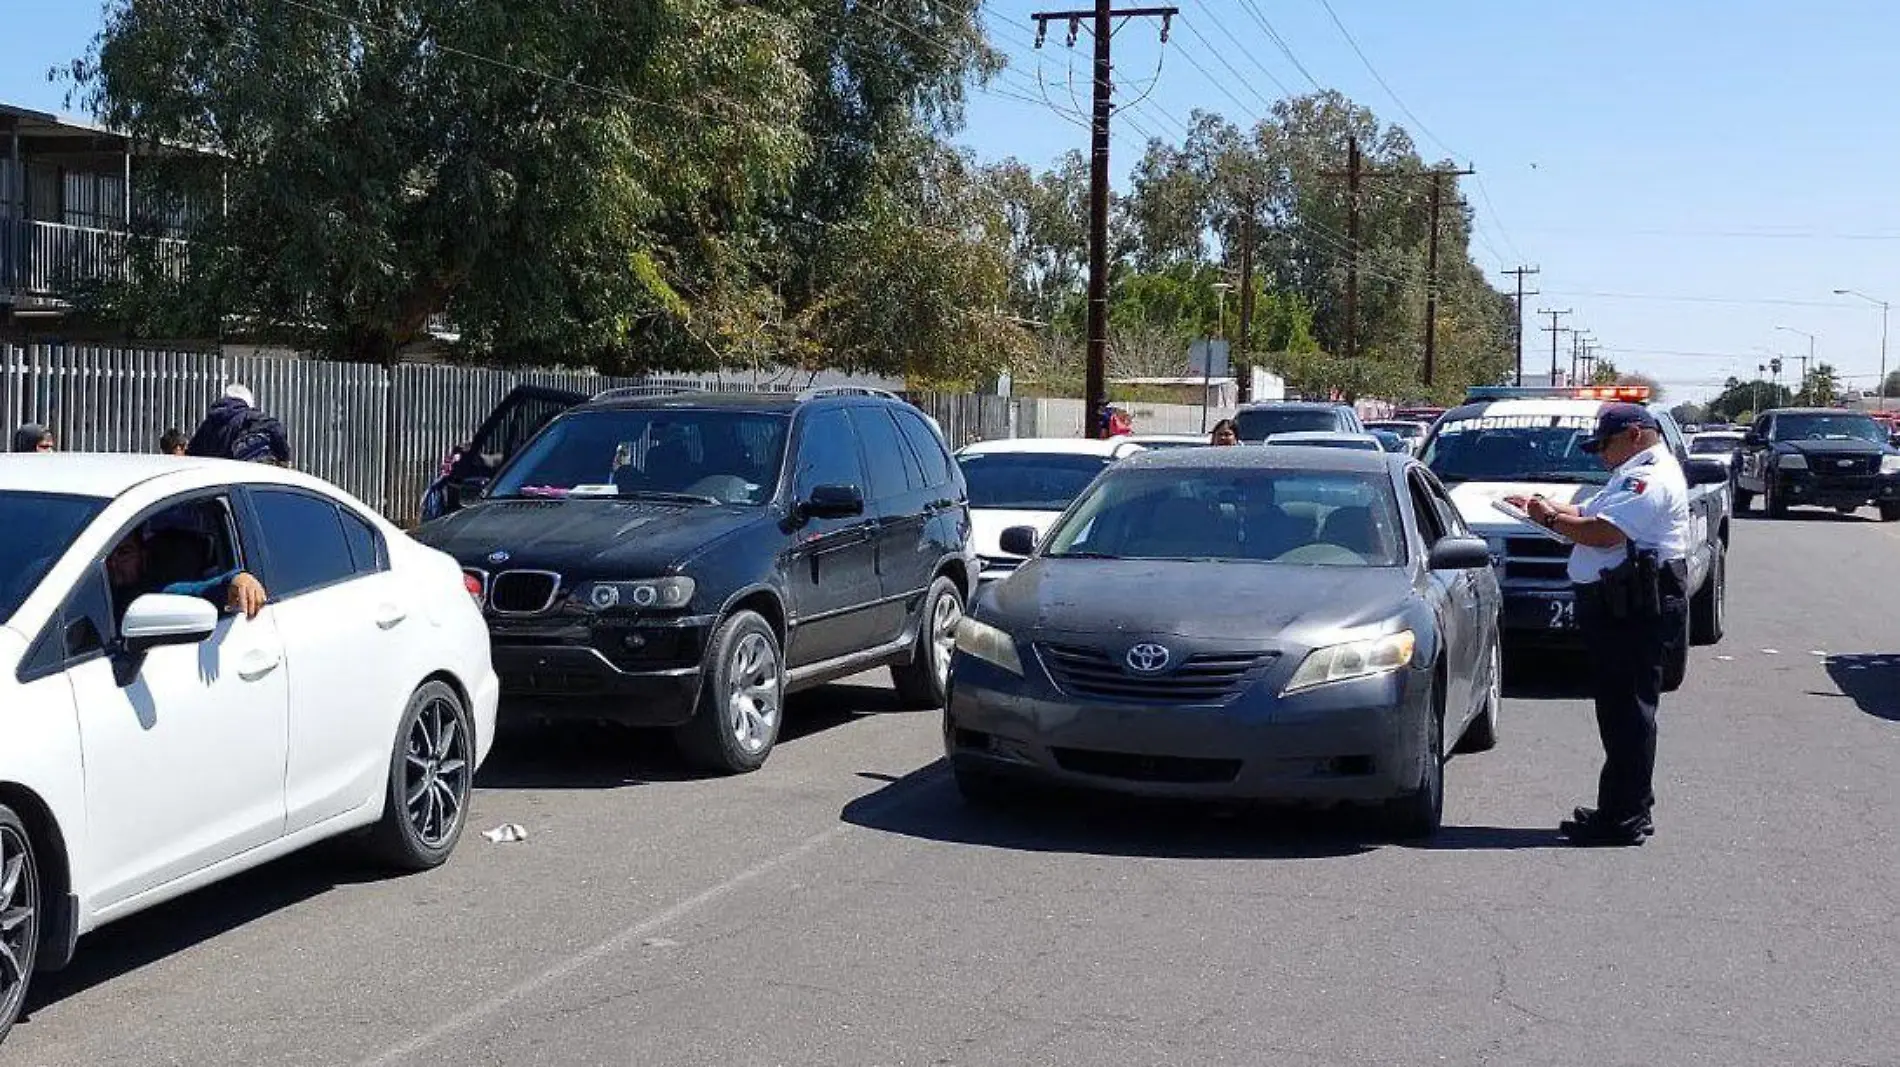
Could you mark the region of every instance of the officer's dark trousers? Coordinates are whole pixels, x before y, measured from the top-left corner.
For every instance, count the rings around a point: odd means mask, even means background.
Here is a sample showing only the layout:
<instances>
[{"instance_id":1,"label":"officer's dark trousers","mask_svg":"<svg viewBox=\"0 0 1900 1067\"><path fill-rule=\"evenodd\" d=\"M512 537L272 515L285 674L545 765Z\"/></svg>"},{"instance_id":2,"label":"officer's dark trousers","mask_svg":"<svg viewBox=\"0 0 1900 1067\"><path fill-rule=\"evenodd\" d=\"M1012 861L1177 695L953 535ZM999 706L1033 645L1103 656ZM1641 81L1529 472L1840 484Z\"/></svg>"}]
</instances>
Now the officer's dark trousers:
<instances>
[{"instance_id":1,"label":"officer's dark trousers","mask_svg":"<svg viewBox=\"0 0 1900 1067\"><path fill-rule=\"evenodd\" d=\"M1659 614L1613 619L1594 586L1576 586L1578 621L1589 653L1596 715L1606 759L1600 776L1597 809L1604 816L1618 821L1648 814L1654 804L1653 784L1657 739L1657 713L1667 647L1682 640L1685 605L1681 583L1665 570L1664 610Z\"/></svg>"}]
</instances>

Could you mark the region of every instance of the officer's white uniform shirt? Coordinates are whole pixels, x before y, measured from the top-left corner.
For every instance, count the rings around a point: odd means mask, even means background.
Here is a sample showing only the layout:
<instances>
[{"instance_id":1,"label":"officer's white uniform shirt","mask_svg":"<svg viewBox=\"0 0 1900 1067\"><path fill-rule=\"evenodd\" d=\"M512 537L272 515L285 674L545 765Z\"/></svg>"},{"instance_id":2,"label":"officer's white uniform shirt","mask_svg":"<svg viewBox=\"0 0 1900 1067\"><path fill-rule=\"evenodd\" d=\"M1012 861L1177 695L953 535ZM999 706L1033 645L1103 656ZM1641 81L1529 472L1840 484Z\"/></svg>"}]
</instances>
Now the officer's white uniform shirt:
<instances>
[{"instance_id":1,"label":"officer's white uniform shirt","mask_svg":"<svg viewBox=\"0 0 1900 1067\"><path fill-rule=\"evenodd\" d=\"M1583 517L1600 517L1616 526L1639 551L1654 551L1660 561L1682 560L1687 555L1688 487L1682 468L1665 443L1659 443L1633 456L1614 471L1606 487L1580 509ZM1603 572L1624 562L1628 553L1626 544L1607 549L1575 544L1568 561L1568 576L1573 583L1588 584L1599 580Z\"/></svg>"}]
</instances>

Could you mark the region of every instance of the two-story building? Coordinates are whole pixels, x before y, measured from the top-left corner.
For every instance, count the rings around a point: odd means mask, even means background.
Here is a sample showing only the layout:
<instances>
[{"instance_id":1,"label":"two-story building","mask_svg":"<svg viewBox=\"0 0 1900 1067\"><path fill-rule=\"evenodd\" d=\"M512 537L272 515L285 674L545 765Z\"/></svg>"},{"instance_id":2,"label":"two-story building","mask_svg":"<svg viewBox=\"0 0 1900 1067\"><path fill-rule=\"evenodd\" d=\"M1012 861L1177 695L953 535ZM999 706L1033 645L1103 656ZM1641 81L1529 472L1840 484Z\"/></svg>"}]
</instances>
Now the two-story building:
<instances>
[{"instance_id":1,"label":"two-story building","mask_svg":"<svg viewBox=\"0 0 1900 1067\"><path fill-rule=\"evenodd\" d=\"M174 206L166 207L138 179L142 168L181 156L179 148L145 144L86 122L0 103L0 329L45 329L70 313L74 295L88 286L122 277L133 241L142 241L160 270L184 270L186 215Z\"/></svg>"}]
</instances>

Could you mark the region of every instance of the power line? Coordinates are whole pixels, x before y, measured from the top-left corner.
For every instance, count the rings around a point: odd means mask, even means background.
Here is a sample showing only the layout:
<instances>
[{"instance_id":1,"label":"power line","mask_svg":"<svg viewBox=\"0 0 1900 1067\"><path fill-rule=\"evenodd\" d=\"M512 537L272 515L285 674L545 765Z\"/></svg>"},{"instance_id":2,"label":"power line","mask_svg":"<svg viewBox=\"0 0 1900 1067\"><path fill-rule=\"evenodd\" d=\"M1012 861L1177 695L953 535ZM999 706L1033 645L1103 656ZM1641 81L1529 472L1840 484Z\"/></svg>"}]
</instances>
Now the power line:
<instances>
[{"instance_id":1,"label":"power line","mask_svg":"<svg viewBox=\"0 0 1900 1067\"><path fill-rule=\"evenodd\" d=\"M1547 291L1547 295L1620 300L1739 305L1763 305L1835 308L1844 309L1858 306L1847 302L1773 298L1680 295L1572 290Z\"/></svg>"},{"instance_id":2,"label":"power line","mask_svg":"<svg viewBox=\"0 0 1900 1067\"><path fill-rule=\"evenodd\" d=\"M1372 63L1357 41L1334 10L1329 0L1317 0L1364 66L1400 109L1414 124L1419 131L1454 157L1458 154L1448 144L1434 134L1404 102Z\"/></svg>"},{"instance_id":3,"label":"power line","mask_svg":"<svg viewBox=\"0 0 1900 1067\"><path fill-rule=\"evenodd\" d=\"M1255 67L1286 96L1293 96L1292 91L1254 56L1252 51L1240 45L1242 52ZM1219 19L1210 8L1202 3L1201 8L1217 31L1225 35L1239 47L1240 43Z\"/></svg>"},{"instance_id":4,"label":"power line","mask_svg":"<svg viewBox=\"0 0 1900 1067\"><path fill-rule=\"evenodd\" d=\"M1252 88L1251 84L1199 30L1191 21L1184 18L1181 22L1187 30L1208 49L1209 53L1232 74L1235 80L1241 84L1260 101L1270 111L1273 105L1256 90ZM1184 49L1182 54L1230 99L1245 111L1251 110L1226 89L1225 85L1193 60L1191 54Z\"/></svg>"},{"instance_id":5,"label":"power line","mask_svg":"<svg viewBox=\"0 0 1900 1067\"><path fill-rule=\"evenodd\" d=\"M1242 0L1244 8L1281 52L1304 77L1319 91L1324 91L1324 87L1299 59L1283 36L1278 32L1253 0ZM1282 85L1282 90L1291 95L1293 94Z\"/></svg>"}]
</instances>

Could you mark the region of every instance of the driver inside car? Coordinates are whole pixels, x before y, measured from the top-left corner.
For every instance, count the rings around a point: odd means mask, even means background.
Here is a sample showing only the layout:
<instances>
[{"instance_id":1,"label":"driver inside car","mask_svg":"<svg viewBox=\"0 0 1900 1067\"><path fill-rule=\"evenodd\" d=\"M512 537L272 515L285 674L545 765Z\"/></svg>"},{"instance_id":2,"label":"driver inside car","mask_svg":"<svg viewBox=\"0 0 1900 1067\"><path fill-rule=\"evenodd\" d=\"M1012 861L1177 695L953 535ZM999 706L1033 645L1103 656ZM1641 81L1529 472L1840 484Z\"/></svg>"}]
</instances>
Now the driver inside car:
<instances>
[{"instance_id":1,"label":"driver inside car","mask_svg":"<svg viewBox=\"0 0 1900 1067\"><path fill-rule=\"evenodd\" d=\"M205 578L191 573L194 568L187 561L192 554L203 555L201 545L191 544L197 536L180 528L148 531L142 528L132 532L113 549L106 559L107 575L120 613L140 596L154 593L202 598L226 611L242 613L247 619L255 618L268 601L265 588L254 576L237 568Z\"/></svg>"}]
</instances>

